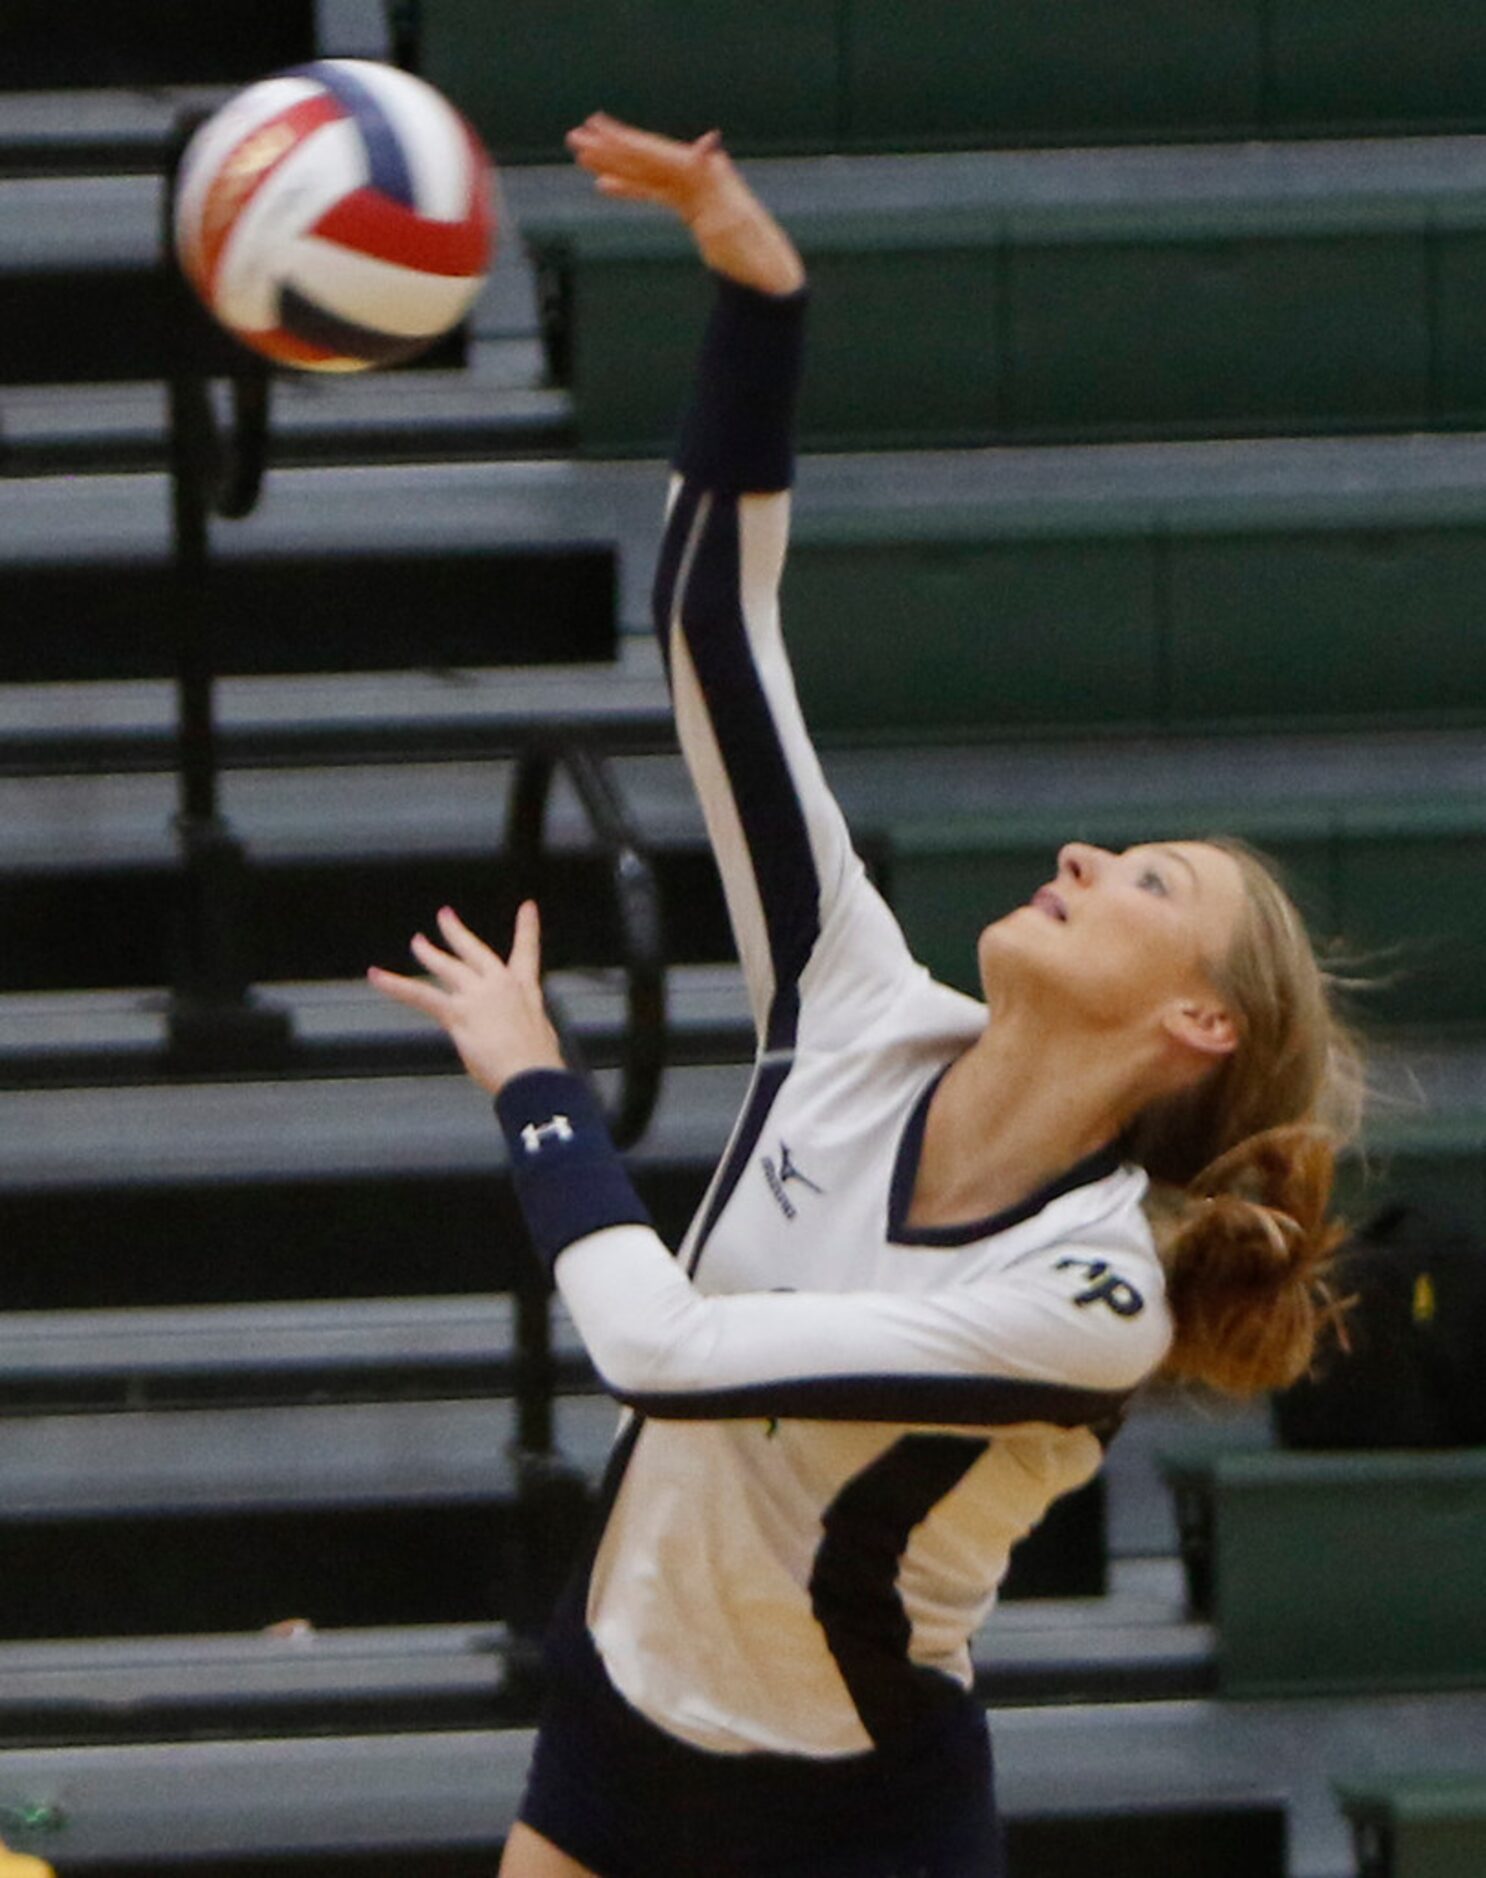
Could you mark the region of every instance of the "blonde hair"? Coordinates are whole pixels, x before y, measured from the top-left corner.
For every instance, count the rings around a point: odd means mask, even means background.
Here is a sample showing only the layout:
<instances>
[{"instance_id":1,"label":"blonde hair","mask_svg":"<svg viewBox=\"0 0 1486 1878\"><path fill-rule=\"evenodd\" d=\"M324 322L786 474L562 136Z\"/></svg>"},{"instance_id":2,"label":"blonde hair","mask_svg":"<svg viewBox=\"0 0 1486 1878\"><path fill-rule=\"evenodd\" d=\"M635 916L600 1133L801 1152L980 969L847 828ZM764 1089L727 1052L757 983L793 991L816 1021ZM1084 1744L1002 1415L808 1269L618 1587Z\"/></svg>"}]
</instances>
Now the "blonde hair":
<instances>
[{"instance_id":1,"label":"blonde hair","mask_svg":"<svg viewBox=\"0 0 1486 1878\"><path fill-rule=\"evenodd\" d=\"M1220 837L1206 842L1237 862L1245 887L1245 909L1226 958L1209 964L1210 974L1238 1029L1238 1045L1198 1089L1154 1103L1138 1117L1127 1137L1128 1154L1146 1168L1152 1184L1148 1209L1165 1270L1176 1336L1162 1373L1243 1396L1288 1385L1310 1368L1321 1334L1340 1325L1341 1308L1329 1286L1328 1269L1344 1229L1329 1217L1337 1150L1357 1131L1363 1087L1362 1055L1355 1035L1337 1012L1334 986L1316 958L1305 924L1269 861L1242 842Z\"/></svg>"}]
</instances>

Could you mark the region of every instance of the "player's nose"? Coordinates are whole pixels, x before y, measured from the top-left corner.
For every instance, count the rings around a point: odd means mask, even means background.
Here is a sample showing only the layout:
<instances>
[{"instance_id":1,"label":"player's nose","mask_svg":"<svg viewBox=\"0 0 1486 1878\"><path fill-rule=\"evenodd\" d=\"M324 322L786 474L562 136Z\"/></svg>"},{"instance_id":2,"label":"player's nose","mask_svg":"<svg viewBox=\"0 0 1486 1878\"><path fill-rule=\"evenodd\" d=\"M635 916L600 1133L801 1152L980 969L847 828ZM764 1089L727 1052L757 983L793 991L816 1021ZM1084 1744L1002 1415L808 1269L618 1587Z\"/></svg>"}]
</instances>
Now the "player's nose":
<instances>
[{"instance_id":1,"label":"player's nose","mask_svg":"<svg viewBox=\"0 0 1486 1878\"><path fill-rule=\"evenodd\" d=\"M1087 843L1074 841L1064 844L1058 855L1058 870L1060 880L1082 887L1088 887L1096 882L1105 863L1111 858L1108 850L1099 848Z\"/></svg>"}]
</instances>

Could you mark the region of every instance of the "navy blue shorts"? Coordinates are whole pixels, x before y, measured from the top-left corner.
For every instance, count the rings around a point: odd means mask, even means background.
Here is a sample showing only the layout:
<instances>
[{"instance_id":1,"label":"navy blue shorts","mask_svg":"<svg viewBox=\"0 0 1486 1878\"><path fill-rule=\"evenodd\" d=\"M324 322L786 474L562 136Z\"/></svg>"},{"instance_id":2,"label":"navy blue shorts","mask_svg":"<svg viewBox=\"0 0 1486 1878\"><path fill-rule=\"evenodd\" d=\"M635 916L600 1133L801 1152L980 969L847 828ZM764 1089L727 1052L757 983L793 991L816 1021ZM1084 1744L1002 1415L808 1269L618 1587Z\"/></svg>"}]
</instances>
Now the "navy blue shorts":
<instances>
[{"instance_id":1,"label":"navy blue shorts","mask_svg":"<svg viewBox=\"0 0 1486 1878\"><path fill-rule=\"evenodd\" d=\"M564 1637L519 1817L601 1878L882 1878L1004 1878L1005 1867L993 1796L991 1751L984 1713L970 1697L906 1744L837 1760L767 1754L719 1755L683 1743L640 1716L613 1688L585 1630L580 1639Z\"/></svg>"}]
</instances>

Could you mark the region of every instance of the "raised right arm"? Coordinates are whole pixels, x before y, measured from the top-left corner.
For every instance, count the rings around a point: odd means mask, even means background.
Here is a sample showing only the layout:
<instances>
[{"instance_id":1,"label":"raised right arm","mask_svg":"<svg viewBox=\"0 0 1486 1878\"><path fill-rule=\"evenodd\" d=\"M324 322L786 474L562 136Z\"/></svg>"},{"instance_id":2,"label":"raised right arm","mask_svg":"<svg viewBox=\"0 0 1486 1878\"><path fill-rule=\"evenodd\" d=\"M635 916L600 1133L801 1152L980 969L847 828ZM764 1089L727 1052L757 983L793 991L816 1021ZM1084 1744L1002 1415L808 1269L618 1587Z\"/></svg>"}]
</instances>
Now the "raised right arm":
<instances>
[{"instance_id":1,"label":"raised right arm","mask_svg":"<svg viewBox=\"0 0 1486 1878\"><path fill-rule=\"evenodd\" d=\"M606 192L655 201L683 216L716 280L716 297L680 442L654 593L655 622L670 678L681 744L698 793L719 867L763 1050L789 1051L806 1025L821 1043L858 1032L871 1006L913 969L896 922L869 883L806 731L781 633L778 592L786 552L794 455L794 415L801 370L806 309L803 266L790 242L711 137L683 146L598 119L569 139Z\"/></svg>"}]
</instances>

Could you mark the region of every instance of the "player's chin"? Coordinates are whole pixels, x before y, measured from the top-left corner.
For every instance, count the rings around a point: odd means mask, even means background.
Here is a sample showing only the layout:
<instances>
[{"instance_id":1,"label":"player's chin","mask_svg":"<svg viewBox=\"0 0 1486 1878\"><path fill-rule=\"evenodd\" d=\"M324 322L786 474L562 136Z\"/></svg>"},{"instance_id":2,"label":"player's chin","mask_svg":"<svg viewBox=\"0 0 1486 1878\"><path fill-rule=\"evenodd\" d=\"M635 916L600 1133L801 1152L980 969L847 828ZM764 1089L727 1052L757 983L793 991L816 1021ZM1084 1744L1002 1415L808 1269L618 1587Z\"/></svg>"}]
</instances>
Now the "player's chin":
<instances>
[{"instance_id":1,"label":"player's chin","mask_svg":"<svg viewBox=\"0 0 1486 1878\"><path fill-rule=\"evenodd\" d=\"M1054 925L1039 909L1022 905L982 928L977 944L977 962L983 987L998 975L1004 962L1040 953L1050 936L1045 929Z\"/></svg>"}]
</instances>

